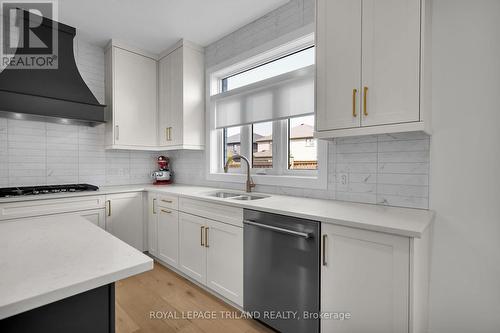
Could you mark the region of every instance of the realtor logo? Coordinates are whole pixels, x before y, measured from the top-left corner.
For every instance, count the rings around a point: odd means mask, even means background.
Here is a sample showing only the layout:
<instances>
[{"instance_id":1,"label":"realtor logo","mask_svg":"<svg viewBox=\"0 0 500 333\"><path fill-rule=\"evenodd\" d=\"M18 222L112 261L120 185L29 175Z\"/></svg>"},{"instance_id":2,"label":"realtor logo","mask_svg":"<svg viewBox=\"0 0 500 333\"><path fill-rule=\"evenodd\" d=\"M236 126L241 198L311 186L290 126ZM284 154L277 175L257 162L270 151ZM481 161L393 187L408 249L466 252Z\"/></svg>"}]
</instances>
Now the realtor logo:
<instances>
[{"instance_id":1,"label":"realtor logo","mask_svg":"<svg viewBox=\"0 0 500 333\"><path fill-rule=\"evenodd\" d=\"M51 0L39 1L1 1L1 47L1 57L0 70L8 67L10 69L57 69L58 65L58 48L57 3Z\"/></svg>"}]
</instances>

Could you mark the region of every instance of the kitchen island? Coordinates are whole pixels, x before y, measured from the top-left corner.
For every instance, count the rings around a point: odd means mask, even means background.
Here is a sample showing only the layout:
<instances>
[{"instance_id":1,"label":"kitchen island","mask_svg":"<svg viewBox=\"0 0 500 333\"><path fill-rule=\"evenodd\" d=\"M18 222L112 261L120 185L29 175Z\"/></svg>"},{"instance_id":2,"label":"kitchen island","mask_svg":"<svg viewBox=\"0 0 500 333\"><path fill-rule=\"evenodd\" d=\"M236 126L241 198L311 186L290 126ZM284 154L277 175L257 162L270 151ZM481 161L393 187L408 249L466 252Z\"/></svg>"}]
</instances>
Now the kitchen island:
<instances>
[{"instance_id":1,"label":"kitchen island","mask_svg":"<svg viewBox=\"0 0 500 333\"><path fill-rule=\"evenodd\" d=\"M146 271L154 268L152 259L81 217L75 216L56 216L11 220L0 223L0 332L114 332L114 282Z\"/></svg>"}]
</instances>

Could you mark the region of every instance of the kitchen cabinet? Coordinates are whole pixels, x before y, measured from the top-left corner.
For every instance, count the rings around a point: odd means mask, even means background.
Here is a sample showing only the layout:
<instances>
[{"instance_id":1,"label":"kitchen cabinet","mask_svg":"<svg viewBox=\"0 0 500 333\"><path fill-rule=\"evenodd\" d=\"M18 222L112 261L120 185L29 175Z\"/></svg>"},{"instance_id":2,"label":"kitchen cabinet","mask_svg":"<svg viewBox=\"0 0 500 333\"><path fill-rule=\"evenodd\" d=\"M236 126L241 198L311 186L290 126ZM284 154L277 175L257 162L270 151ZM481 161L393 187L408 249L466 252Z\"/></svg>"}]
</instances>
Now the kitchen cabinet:
<instances>
[{"instance_id":1,"label":"kitchen cabinet","mask_svg":"<svg viewBox=\"0 0 500 333\"><path fill-rule=\"evenodd\" d=\"M180 269L183 273L235 303L241 306L243 305L243 229L232 225L181 212L179 216L179 233Z\"/></svg>"},{"instance_id":2,"label":"kitchen cabinet","mask_svg":"<svg viewBox=\"0 0 500 333\"><path fill-rule=\"evenodd\" d=\"M147 201L148 203L148 252L152 255L158 257L157 247L158 249L158 221L157 208L156 204L158 199L157 194L153 192L149 192Z\"/></svg>"},{"instance_id":3,"label":"kitchen cabinet","mask_svg":"<svg viewBox=\"0 0 500 333\"><path fill-rule=\"evenodd\" d=\"M159 146L168 149L203 149L204 145L204 56L203 49L182 39L173 48L162 55L159 60L159 101L158 116L159 120L158 133Z\"/></svg>"},{"instance_id":4,"label":"kitchen cabinet","mask_svg":"<svg viewBox=\"0 0 500 333\"><path fill-rule=\"evenodd\" d=\"M140 251L144 251L144 247L143 236L144 232L143 213L143 203L142 192L132 192L128 193L123 193L106 195L106 230L118 238L139 250Z\"/></svg>"},{"instance_id":5,"label":"kitchen cabinet","mask_svg":"<svg viewBox=\"0 0 500 333\"><path fill-rule=\"evenodd\" d=\"M102 228L103 229L105 229L105 224L106 220L105 211L104 209L98 209L96 210L92 210L80 212L76 212L72 214L74 214L83 217L94 224Z\"/></svg>"},{"instance_id":6,"label":"kitchen cabinet","mask_svg":"<svg viewBox=\"0 0 500 333\"><path fill-rule=\"evenodd\" d=\"M105 206L105 195L91 196L73 196L65 198L45 199L21 201L17 201L4 203L0 203L0 221L5 220L60 214L76 213L81 215L91 211L104 210Z\"/></svg>"},{"instance_id":7,"label":"kitchen cabinet","mask_svg":"<svg viewBox=\"0 0 500 333\"><path fill-rule=\"evenodd\" d=\"M158 252L157 254L159 259L174 267L178 267L178 247L179 221L178 212L160 207L158 213Z\"/></svg>"},{"instance_id":8,"label":"kitchen cabinet","mask_svg":"<svg viewBox=\"0 0 500 333\"><path fill-rule=\"evenodd\" d=\"M205 232L207 235L206 243L207 253L207 264L206 283L207 287L215 291L238 305L243 305L243 228L211 220L206 220L206 225Z\"/></svg>"},{"instance_id":9,"label":"kitchen cabinet","mask_svg":"<svg viewBox=\"0 0 500 333\"><path fill-rule=\"evenodd\" d=\"M112 41L107 47L105 56L106 62L105 80L106 110L107 117L106 130L106 147L113 149L129 149L156 150L157 144L157 62L155 57L139 50L129 48Z\"/></svg>"},{"instance_id":10,"label":"kitchen cabinet","mask_svg":"<svg viewBox=\"0 0 500 333\"><path fill-rule=\"evenodd\" d=\"M426 320L422 314L426 311L426 306L420 297L425 297L427 288L426 270L428 253L424 250L427 246L421 246L423 242L427 242L428 233L421 240L400 236L328 224L322 224L321 313L345 311L351 314L350 320L322 320L321 325L322 332L378 332L382 333L423 332Z\"/></svg>"},{"instance_id":11,"label":"kitchen cabinet","mask_svg":"<svg viewBox=\"0 0 500 333\"><path fill-rule=\"evenodd\" d=\"M174 268L178 268L179 248L179 214L177 210L177 197L154 193L148 193L148 207L150 207L148 215L148 251L158 259Z\"/></svg>"},{"instance_id":12,"label":"kitchen cabinet","mask_svg":"<svg viewBox=\"0 0 500 333\"><path fill-rule=\"evenodd\" d=\"M179 267L182 272L196 281L202 284L206 284L206 263L207 254L205 244L206 233L205 235L206 219L196 216L180 212L179 217L179 250L180 254L179 263Z\"/></svg>"},{"instance_id":13,"label":"kitchen cabinet","mask_svg":"<svg viewBox=\"0 0 500 333\"><path fill-rule=\"evenodd\" d=\"M430 37L429 0L317 0L316 69L316 125L315 136L319 138L327 138L343 136L412 131L429 131L429 102L430 78L429 71Z\"/></svg>"}]
</instances>

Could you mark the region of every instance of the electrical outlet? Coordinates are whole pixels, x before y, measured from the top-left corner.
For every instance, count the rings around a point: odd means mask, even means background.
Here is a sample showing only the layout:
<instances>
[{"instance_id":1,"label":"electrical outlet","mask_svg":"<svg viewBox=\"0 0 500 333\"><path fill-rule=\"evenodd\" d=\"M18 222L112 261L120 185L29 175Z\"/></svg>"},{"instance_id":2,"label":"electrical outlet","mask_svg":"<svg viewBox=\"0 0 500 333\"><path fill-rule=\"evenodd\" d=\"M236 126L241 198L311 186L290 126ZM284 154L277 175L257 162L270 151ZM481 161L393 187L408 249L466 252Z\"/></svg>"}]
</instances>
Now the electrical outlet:
<instances>
[{"instance_id":1,"label":"electrical outlet","mask_svg":"<svg viewBox=\"0 0 500 333\"><path fill-rule=\"evenodd\" d=\"M338 174L337 175L337 190L343 191L347 191L348 190L349 182L349 177L348 173L340 173Z\"/></svg>"}]
</instances>

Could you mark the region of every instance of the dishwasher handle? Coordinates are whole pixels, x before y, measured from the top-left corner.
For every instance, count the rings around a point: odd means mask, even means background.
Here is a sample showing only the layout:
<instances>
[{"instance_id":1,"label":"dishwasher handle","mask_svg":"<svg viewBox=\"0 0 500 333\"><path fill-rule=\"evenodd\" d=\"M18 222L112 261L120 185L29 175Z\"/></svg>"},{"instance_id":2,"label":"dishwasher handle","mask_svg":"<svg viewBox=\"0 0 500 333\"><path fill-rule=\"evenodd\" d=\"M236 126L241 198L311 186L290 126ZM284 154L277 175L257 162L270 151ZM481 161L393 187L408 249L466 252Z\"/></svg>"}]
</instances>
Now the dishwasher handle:
<instances>
[{"instance_id":1,"label":"dishwasher handle","mask_svg":"<svg viewBox=\"0 0 500 333\"><path fill-rule=\"evenodd\" d=\"M307 239L311 237L310 233L296 231L284 228L277 227L265 224L258 223L252 220L245 220L243 221L246 225L247 224L262 228L267 229L278 232Z\"/></svg>"}]
</instances>

